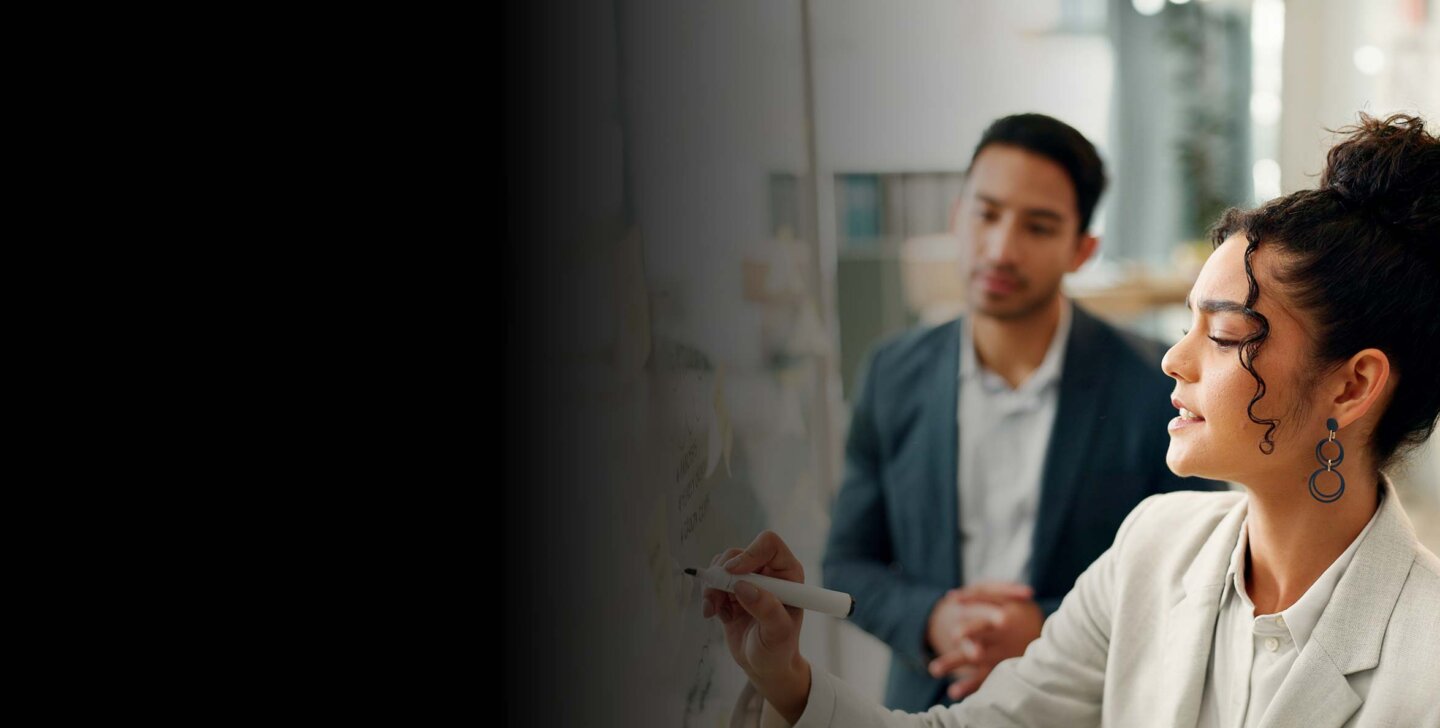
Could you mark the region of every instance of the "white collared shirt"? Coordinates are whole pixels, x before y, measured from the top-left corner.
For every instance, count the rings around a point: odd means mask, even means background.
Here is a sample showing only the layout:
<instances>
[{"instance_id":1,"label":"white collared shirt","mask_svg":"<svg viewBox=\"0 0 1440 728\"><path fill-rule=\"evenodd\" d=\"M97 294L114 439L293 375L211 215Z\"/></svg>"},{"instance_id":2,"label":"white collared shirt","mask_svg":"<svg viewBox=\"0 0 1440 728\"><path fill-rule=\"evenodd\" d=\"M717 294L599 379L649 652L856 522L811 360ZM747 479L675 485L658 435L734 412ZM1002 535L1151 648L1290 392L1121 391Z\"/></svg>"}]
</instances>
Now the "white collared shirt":
<instances>
[{"instance_id":1,"label":"white collared shirt","mask_svg":"<svg viewBox=\"0 0 1440 728\"><path fill-rule=\"evenodd\" d=\"M965 585L989 580L1028 583L1032 540L1040 496L1042 472L1058 406L1059 384L1072 317L1071 302L1063 299L1059 323L1041 363L1018 388L1012 389L1002 376L979 365L971 332L971 316L962 320L957 412L959 436L958 467L960 554Z\"/></svg>"},{"instance_id":2,"label":"white collared shirt","mask_svg":"<svg viewBox=\"0 0 1440 728\"><path fill-rule=\"evenodd\" d=\"M1305 649L1337 583L1379 514L1378 507L1376 514L1346 549L1292 606L1276 614L1253 616L1255 607L1245 590L1246 559L1248 548L1248 516L1242 527L1226 575L1201 704L1197 728L1249 728L1259 725L1301 651Z\"/></svg>"}]
</instances>

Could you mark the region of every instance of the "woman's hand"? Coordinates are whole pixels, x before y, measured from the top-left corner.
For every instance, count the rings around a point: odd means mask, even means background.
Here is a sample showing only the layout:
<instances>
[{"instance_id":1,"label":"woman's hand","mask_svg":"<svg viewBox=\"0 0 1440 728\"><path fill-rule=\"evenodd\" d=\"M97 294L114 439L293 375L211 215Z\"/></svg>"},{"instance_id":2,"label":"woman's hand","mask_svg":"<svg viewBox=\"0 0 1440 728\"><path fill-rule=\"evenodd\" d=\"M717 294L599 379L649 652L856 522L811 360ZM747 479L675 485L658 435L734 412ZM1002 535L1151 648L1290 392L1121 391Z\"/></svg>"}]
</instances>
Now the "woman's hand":
<instances>
[{"instance_id":1,"label":"woman's hand","mask_svg":"<svg viewBox=\"0 0 1440 728\"><path fill-rule=\"evenodd\" d=\"M718 616L724 624L726 640L733 658L745 672L760 694L791 724L796 723L804 712L810 689L810 665L799 653L799 637L803 616L803 609L784 605L772 594L747 582L738 582L734 594L711 588L704 589L702 612L705 617ZM803 567L783 541L773 531L764 531L745 549L732 548L716 556L710 565L722 564L730 574L757 574L804 583Z\"/></svg>"}]
</instances>

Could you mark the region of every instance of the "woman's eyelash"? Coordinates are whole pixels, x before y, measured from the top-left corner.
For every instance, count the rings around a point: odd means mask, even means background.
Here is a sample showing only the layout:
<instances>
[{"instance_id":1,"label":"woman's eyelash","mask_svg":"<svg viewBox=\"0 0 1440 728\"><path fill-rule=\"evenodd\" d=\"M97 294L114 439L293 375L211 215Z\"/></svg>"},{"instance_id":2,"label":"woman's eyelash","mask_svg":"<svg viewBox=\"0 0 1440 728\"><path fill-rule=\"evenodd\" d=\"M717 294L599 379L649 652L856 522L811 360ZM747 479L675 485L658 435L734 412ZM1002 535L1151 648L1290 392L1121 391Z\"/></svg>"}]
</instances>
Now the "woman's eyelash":
<instances>
[{"instance_id":1,"label":"woman's eyelash","mask_svg":"<svg viewBox=\"0 0 1440 728\"><path fill-rule=\"evenodd\" d=\"M1221 349L1231 348L1238 345L1239 341L1217 338L1219 337L1210 336L1209 338L1218 345ZM1189 329L1182 328L1182 336L1188 335Z\"/></svg>"}]
</instances>

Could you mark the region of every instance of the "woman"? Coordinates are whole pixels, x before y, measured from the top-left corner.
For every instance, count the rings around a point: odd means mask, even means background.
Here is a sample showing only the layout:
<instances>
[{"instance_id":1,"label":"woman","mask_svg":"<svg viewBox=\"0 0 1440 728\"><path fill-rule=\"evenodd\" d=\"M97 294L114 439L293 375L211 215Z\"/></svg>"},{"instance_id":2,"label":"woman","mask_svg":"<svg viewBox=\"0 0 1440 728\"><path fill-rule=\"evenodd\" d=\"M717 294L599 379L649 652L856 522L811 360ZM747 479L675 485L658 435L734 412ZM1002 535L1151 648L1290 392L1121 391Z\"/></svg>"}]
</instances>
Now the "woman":
<instances>
[{"instance_id":1,"label":"woman","mask_svg":"<svg viewBox=\"0 0 1440 728\"><path fill-rule=\"evenodd\" d=\"M1320 189L1297 192L1250 211L1229 210L1215 229L1215 248L1188 297L1194 323L1161 363L1175 382L1167 464L1175 472L1243 483L1245 493L1175 493L1148 498L1129 515L1110 549L1089 568L1023 656L1000 664L976 694L959 704L915 714L888 711L810 665L797 651L803 613L746 584L734 595L706 589L703 612L722 619L732 656L751 678L736 710L736 723L808 726L1392 726L1440 727L1440 560L1418 543L1384 470L1435 431L1440 402L1440 141L1417 118L1397 115L1383 121L1364 117L1330 153ZM715 558L733 573L757 573L803 582L803 568L778 537L767 531L746 549L731 549Z\"/></svg>"}]
</instances>

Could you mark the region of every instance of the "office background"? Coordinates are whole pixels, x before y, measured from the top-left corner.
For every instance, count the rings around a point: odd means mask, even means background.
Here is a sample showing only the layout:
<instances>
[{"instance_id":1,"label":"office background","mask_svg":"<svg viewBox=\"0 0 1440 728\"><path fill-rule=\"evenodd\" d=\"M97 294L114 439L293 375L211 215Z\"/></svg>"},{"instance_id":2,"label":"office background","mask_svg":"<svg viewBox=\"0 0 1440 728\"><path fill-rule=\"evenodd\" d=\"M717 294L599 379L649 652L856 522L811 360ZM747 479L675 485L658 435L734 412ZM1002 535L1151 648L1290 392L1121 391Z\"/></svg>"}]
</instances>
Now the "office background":
<instances>
[{"instance_id":1,"label":"office background","mask_svg":"<svg viewBox=\"0 0 1440 728\"><path fill-rule=\"evenodd\" d=\"M513 722L607 725L722 725L740 680L711 624L699 619L698 592L674 573L772 527L791 543L816 581L859 361L879 338L962 311L957 248L945 225L973 146L987 122L1009 113L1038 110L1069 122L1097 144L1112 179L1095 222L1103 252L1065 284L1067 292L1109 321L1172 342L1190 319L1181 302L1209 250L1204 231L1227 205L1249 206L1315 184L1333 129L1354 121L1356 112L1416 111L1440 127L1440 8L1435 0L1189 0L920 0L882 4L853 0L759 0L675 3L664 0L606 0L511 10L505 21L507 290L506 544L522 555L507 571L506 653L517 656L507 680ZM806 655L879 699L889 654L884 644L844 621L811 616L802 642ZM1440 552L1440 447L1433 441L1395 475L1423 542Z\"/></svg>"}]
</instances>

